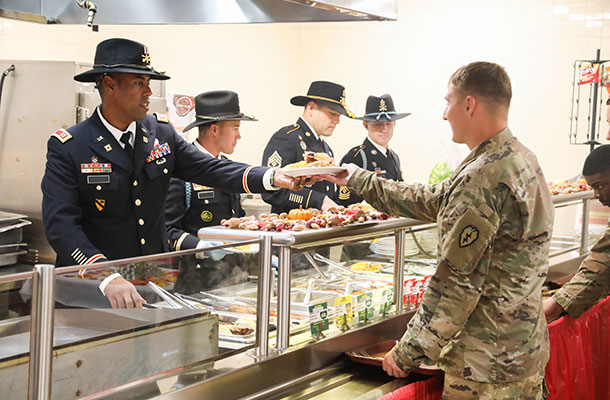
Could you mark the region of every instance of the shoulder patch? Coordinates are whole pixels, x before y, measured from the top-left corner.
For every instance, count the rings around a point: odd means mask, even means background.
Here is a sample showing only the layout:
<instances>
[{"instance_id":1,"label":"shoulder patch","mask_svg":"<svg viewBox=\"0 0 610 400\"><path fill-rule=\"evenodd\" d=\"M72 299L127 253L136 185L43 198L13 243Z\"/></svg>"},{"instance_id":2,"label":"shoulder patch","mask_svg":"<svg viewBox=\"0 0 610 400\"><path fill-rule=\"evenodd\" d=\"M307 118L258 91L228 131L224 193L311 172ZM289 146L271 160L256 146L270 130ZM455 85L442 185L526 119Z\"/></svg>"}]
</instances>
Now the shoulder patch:
<instances>
[{"instance_id":1,"label":"shoulder patch","mask_svg":"<svg viewBox=\"0 0 610 400\"><path fill-rule=\"evenodd\" d=\"M155 117L158 122L169 123L169 121L167 115L165 114L158 113L154 113Z\"/></svg>"},{"instance_id":2,"label":"shoulder patch","mask_svg":"<svg viewBox=\"0 0 610 400\"><path fill-rule=\"evenodd\" d=\"M289 134L299 129L300 129L300 125L298 124L294 124L292 129L289 130L285 133L288 134ZM288 126L287 128L289 128Z\"/></svg>"},{"instance_id":3,"label":"shoulder patch","mask_svg":"<svg viewBox=\"0 0 610 400\"><path fill-rule=\"evenodd\" d=\"M60 129L56 131L50 136L57 138L61 143L65 143L71 139L72 135L67 131L63 129Z\"/></svg>"}]
</instances>

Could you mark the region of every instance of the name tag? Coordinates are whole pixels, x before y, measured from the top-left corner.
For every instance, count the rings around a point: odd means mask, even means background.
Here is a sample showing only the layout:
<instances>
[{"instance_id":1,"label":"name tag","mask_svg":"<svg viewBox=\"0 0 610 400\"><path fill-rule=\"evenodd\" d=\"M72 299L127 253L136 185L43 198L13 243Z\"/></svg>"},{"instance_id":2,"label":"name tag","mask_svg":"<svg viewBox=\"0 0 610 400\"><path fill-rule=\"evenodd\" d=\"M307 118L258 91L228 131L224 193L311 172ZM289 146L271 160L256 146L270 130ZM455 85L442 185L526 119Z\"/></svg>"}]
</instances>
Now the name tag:
<instances>
[{"instance_id":1,"label":"name tag","mask_svg":"<svg viewBox=\"0 0 610 400\"><path fill-rule=\"evenodd\" d=\"M197 193L198 199L202 200L203 199L215 198L215 194L214 190L204 190L206 191L201 191Z\"/></svg>"},{"instance_id":2,"label":"name tag","mask_svg":"<svg viewBox=\"0 0 610 400\"><path fill-rule=\"evenodd\" d=\"M108 175L101 175L93 176L89 175L91 176L87 176L87 183L90 184L95 184L110 183L110 176Z\"/></svg>"}]
</instances>

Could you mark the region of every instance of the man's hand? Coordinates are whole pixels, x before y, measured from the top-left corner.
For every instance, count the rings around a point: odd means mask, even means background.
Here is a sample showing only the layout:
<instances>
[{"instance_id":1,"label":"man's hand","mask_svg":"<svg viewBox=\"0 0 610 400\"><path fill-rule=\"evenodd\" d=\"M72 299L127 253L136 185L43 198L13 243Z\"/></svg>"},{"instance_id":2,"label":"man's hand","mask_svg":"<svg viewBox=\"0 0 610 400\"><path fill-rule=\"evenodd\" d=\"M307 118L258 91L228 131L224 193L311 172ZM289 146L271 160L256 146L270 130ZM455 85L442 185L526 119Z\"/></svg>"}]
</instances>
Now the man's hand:
<instances>
[{"instance_id":1,"label":"man's hand","mask_svg":"<svg viewBox=\"0 0 610 400\"><path fill-rule=\"evenodd\" d=\"M549 298L543 301L543 309L547 322L548 323L554 320L560 316L565 310L552 298Z\"/></svg>"},{"instance_id":2,"label":"man's hand","mask_svg":"<svg viewBox=\"0 0 610 400\"><path fill-rule=\"evenodd\" d=\"M383 370L387 372L391 376L398 378L406 378L409 374L405 372L397 365L392 356L392 352L388 352L385 356L382 364Z\"/></svg>"},{"instance_id":3,"label":"man's hand","mask_svg":"<svg viewBox=\"0 0 610 400\"><path fill-rule=\"evenodd\" d=\"M340 206L327 196L325 196L321 207L321 210L324 212L328 211L329 209L334 207L334 208L338 209L339 207Z\"/></svg>"},{"instance_id":4,"label":"man's hand","mask_svg":"<svg viewBox=\"0 0 610 400\"><path fill-rule=\"evenodd\" d=\"M331 182L336 184L340 186L346 186L350 178L356 170L361 169L356 165L351 163L340 165L348 170L336 175L322 175L318 176L318 180L323 179Z\"/></svg>"},{"instance_id":5,"label":"man's hand","mask_svg":"<svg viewBox=\"0 0 610 400\"><path fill-rule=\"evenodd\" d=\"M305 186L309 186L315 182L311 177L307 177L303 176L294 178L288 175L280 171L282 170L277 170L274 175L274 185L277 186L288 189L292 191L296 191L301 189Z\"/></svg>"},{"instance_id":6,"label":"man's hand","mask_svg":"<svg viewBox=\"0 0 610 400\"><path fill-rule=\"evenodd\" d=\"M135 286L123 278L121 277L117 277L110 282L106 287L104 291L113 308L142 308L142 305L145 301L139 294L135 288Z\"/></svg>"}]
</instances>

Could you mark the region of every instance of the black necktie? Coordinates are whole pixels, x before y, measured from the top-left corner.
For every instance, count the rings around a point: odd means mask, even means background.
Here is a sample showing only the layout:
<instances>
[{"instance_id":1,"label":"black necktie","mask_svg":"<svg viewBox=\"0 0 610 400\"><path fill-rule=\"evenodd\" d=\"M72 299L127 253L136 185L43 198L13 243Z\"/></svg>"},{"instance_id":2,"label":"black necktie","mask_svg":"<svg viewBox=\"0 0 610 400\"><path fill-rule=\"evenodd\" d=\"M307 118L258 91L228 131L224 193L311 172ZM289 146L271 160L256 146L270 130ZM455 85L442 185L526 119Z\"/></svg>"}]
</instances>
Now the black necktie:
<instances>
[{"instance_id":1,"label":"black necktie","mask_svg":"<svg viewBox=\"0 0 610 400\"><path fill-rule=\"evenodd\" d=\"M400 169L398 163L398 162L390 149L388 149L387 152L388 159L389 159L393 166L397 175L401 174L400 173Z\"/></svg>"},{"instance_id":2,"label":"black necktie","mask_svg":"<svg viewBox=\"0 0 610 400\"><path fill-rule=\"evenodd\" d=\"M130 143L129 141L132 133L128 131L128 132L123 133L123 134L120 139L121 142L125 144L124 150L125 150L127 154L130 159L133 159L133 148Z\"/></svg>"}]
</instances>

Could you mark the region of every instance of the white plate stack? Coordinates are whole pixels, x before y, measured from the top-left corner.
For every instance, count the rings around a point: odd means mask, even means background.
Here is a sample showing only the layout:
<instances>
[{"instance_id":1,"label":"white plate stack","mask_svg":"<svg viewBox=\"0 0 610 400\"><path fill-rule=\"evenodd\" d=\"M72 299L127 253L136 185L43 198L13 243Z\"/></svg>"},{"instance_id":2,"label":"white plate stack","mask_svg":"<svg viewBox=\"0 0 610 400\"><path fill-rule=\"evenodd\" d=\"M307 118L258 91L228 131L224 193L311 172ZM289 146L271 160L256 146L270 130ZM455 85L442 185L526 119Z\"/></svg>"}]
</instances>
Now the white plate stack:
<instances>
[{"instance_id":1,"label":"white plate stack","mask_svg":"<svg viewBox=\"0 0 610 400\"><path fill-rule=\"evenodd\" d=\"M384 257L394 257L395 253L395 237L386 237L374 241L370 246L370 250L375 253ZM418 242L423 249L424 250L429 253L435 253L437 242L436 230L427 230L415 233ZM407 233L405 240L405 257L416 255L421 253L411 234Z\"/></svg>"}]
</instances>

